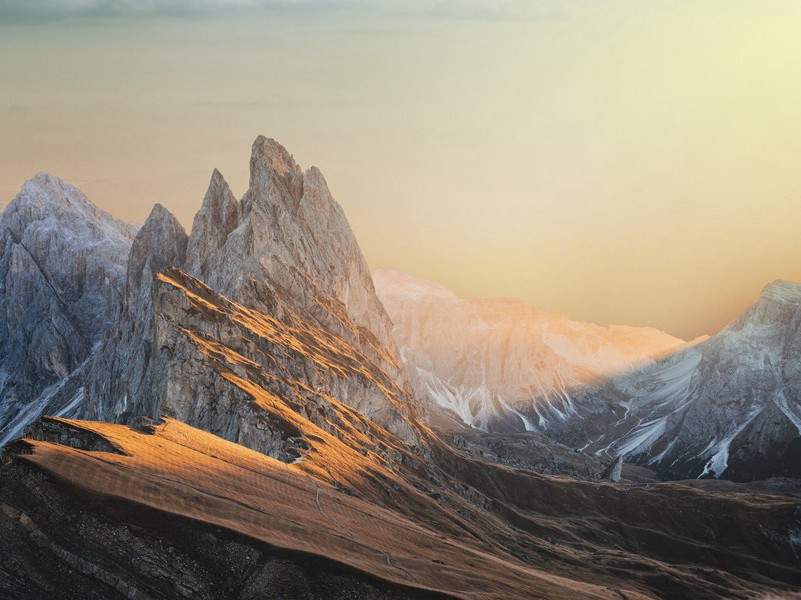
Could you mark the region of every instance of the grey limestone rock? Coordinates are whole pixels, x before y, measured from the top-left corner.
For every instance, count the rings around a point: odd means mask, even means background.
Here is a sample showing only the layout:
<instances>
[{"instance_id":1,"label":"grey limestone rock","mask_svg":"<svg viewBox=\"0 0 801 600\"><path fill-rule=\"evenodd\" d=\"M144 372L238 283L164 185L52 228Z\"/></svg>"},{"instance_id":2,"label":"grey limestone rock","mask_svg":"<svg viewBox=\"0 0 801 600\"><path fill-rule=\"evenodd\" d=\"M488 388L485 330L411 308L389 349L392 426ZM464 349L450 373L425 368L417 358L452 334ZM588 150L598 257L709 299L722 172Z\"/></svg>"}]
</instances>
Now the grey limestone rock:
<instances>
[{"instance_id":1,"label":"grey limestone rock","mask_svg":"<svg viewBox=\"0 0 801 600\"><path fill-rule=\"evenodd\" d=\"M116 320L123 302L126 272L125 262L136 230L135 226L122 222L94 206L79 190L48 174L40 173L24 184L20 192L4 210L0 224L0 445L21 434L25 426L44 412L62 414L75 410L82 398L82 387L66 385L70 375L84 367L108 329Z\"/></svg>"}]
</instances>

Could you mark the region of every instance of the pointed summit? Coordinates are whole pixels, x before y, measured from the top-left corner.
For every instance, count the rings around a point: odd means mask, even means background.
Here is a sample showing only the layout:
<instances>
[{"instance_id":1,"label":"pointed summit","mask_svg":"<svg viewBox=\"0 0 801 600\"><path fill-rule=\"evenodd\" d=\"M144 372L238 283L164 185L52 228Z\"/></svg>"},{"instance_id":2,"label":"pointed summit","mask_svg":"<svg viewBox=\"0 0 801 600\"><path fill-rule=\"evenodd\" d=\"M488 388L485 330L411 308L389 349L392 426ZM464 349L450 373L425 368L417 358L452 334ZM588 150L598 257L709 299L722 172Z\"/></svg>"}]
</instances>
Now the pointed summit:
<instances>
[{"instance_id":1,"label":"pointed summit","mask_svg":"<svg viewBox=\"0 0 801 600\"><path fill-rule=\"evenodd\" d=\"M801 303L801 284L780 280L776 280L763 287L760 295L761 299L775 300L779 302L795 304Z\"/></svg>"},{"instance_id":2,"label":"pointed summit","mask_svg":"<svg viewBox=\"0 0 801 600\"><path fill-rule=\"evenodd\" d=\"M320 170L313 166L304 173L289 152L274 139L259 135L253 144L250 162L251 177L249 188L239 204L219 171L213 173L203 205L195 219L187 250L186 271L228 297L240 302L250 293L251 281L270 281L292 297L296 304L314 312L320 311L313 295L323 295L342 304L354 322L366 328L385 345L391 344L389 334L391 323L375 294L368 267L344 213L331 194Z\"/></svg>"},{"instance_id":3,"label":"pointed summit","mask_svg":"<svg viewBox=\"0 0 801 600\"><path fill-rule=\"evenodd\" d=\"M154 275L171 266L182 266L185 258L188 237L183 227L170 211L157 202L153 208L148 218L134 240L131 249L128 262L127 281L127 287L129 295L138 293L138 288L144 284L148 289Z\"/></svg>"},{"instance_id":4,"label":"pointed summit","mask_svg":"<svg viewBox=\"0 0 801 600\"><path fill-rule=\"evenodd\" d=\"M93 349L117 318L125 285L125 262L137 228L114 218L96 207L76 188L49 174L39 173L23 185L20 192L8 205L0 218L0 289L3 293L0 315L0 372L4 375L0 389L0 445L20 434L25 426L43 412L61 412L65 405L51 404L53 385L61 385L87 361ZM77 402L81 397L79 391L73 390Z\"/></svg>"},{"instance_id":5,"label":"pointed summit","mask_svg":"<svg viewBox=\"0 0 801 600\"><path fill-rule=\"evenodd\" d=\"M252 147L251 162L251 174L257 171L261 165L269 165L280 177L299 172L300 170L293 157L281 144L272 138L268 138L260 134L254 142Z\"/></svg>"},{"instance_id":6,"label":"pointed summit","mask_svg":"<svg viewBox=\"0 0 801 600\"><path fill-rule=\"evenodd\" d=\"M260 135L253 143L250 162L250 184L248 192L242 202L248 211L252 200L259 198L275 201L283 201L285 207L292 211L296 211L303 194L303 174L293 157L282 145L273 139Z\"/></svg>"},{"instance_id":7,"label":"pointed summit","mask_svg":"<svg viewBox=\"0 0 801 600\"><path fill-rule=\"evenodd\" d=\"M212 267L214 257L227 240L228 236L239 224L239 204L221 173L216 168L212 174L208 189L201 207L194 219L191 236L188 244L186 256L186 268L188 272L201 279L206 279Z\"/></svg>"},{"instance_id":8,"label":"pointed summit","mask_svg":"<svg viewBox=\"0 0 801 600\"><path fill-rule=\"evenodd\" d=\"M98 210L79 189L63 181L58 177L45 172L40 172L24 183L15 201L41 206L50 205L58 205L80 209Z\"/></svg>"},{"instance_id":9,"label":"pointed summit","mask_svg":"<svg viewBox=\"0 0 801 600\"><path fill-rule=\"evenodd\" d=\"M87 399L82 413L96 419L117 419L124 421L138 414L150 414L146 403L149 396L156 396L160 381L155 379L150 364L151 355L150 334L153 328L153 305L152 294L155 276L167 268L184 265L188 237L180 222L162 204L155 204L148 218L134 240L128 259L125 302L116 325L95 356L87 385Z\"/></svg>"}]
</instances>

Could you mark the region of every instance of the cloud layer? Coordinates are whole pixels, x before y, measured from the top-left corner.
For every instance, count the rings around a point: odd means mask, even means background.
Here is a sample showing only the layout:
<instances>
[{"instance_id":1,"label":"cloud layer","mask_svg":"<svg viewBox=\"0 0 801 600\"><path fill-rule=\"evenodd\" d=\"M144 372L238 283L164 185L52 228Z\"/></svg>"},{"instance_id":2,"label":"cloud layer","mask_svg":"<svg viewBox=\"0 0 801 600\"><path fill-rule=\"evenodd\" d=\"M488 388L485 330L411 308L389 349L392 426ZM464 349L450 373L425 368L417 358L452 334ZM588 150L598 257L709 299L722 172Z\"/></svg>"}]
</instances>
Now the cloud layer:
<instances>
[{"instance_id":1,"label":"cloud layer","mask_svg":"<svg viewBox=\"0 0 801 600\"><path fill-rule=\"evenodd\" d=\"M11 23L21 20L44 20L81 17L110 17L176 15L192 15L224 11L242 11L273 8L290 9L329 8L348 7L366 9L385 9L444 17L488 19L538 15L552 15L561 12L569 2L561 0L24 0L0 0L0 22Z\"/></svg>"},{"instance_id":2,"label":"cloud layer","mask_svg":"<svg viewBox=\"0 0 801 600\"><path fill-rule=\"evenodd\" d=\"M43 19L69 17L114 16L166 15L173 14L189 14L228 9L252 9L272 7L332 6L347 3L339 0L24 0L0 0L0 18L38 18Z\"/></svg>"}]
</instances>

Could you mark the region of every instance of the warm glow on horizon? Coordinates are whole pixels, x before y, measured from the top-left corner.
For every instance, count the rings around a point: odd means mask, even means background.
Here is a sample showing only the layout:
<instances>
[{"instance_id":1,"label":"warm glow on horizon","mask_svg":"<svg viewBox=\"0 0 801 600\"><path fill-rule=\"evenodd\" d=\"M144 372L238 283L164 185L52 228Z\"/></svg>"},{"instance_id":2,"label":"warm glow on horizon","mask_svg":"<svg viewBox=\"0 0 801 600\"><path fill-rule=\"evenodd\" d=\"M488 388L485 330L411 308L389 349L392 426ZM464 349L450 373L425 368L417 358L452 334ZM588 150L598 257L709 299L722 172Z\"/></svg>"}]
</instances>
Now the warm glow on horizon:
<instances>
[{"instance_id":1,"label":"warm glow on horizon","mask_svg":"<svg viewBox=\"0 0 801 600\"><path fill-rule=\"evenodd\" d=\"M686 339L718 330L757 298L761 286L777 278L801 281L801 42L801 3L779 0L624 2L489 0L295 3L206 0L204 9L188 10L181 0L131 0L129 13L102 1L47 0L28 10L0 1L0 202L5 205L37 170L51 172L78 186L97 204L122 218L142 223L155 201L166 205L189 229L214 167L219 168L240 198L246 189L249 148L257 133L277 138L304 167L319 166L344 209L372 267L390 266L442 283L462 297L519 297L542 309L601 324L650 325Z\"/></svg>"}]
</instances>

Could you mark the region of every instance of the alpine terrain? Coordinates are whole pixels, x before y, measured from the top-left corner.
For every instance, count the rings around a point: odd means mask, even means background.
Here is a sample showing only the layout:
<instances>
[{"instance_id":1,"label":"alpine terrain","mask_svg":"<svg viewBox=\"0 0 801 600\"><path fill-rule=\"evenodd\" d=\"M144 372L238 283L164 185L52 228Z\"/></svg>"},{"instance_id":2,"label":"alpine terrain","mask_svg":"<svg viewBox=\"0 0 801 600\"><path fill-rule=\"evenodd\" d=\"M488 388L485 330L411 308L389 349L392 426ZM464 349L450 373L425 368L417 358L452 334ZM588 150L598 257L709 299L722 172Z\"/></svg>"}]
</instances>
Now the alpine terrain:
<instances>
[{"instance_id":1,"label":"alpine terrain","mask_svg":"<svg viewBox=\"0 0 801 600\"><path fill-rule=\"evenodd\" d=\"M710 479L658 482L665 460L708 453L686 467L721 474L718 456L726 448L728 470L776 475L772 466L795 449L794 355L798 290L786 284L770 287L750 313L719 335L694 347L655 330L585 326L511 302L464 303L442 288L390 271L372 277L348 221L318 169L303 170L277 141L259 136L251 147L249 187L239 200L216 170L189 232L164 206L156 205L141 228L122 223L94 207L78 190L49 175L36 175L6 208L0 221L0 365L0 430L5 446L0 457L0 597L14 599L301 599L750 598L801 590L801 489L794 480L743 476L749 483ZM703 451L703 435L716 441ZM622 463L619 453L641 464Z\"/></svg>"},{"instance_id":2,"label":"alpine terrain","mask_svg":"<svg viewBox=\"0 0 801 600\"><path fill-rule=\"evenodd\" d=\"M594 456L617 457L652 468L666 479L711 477L750 481L779 477L801 478L801 285L777 281L765 287L757 303L717 335L686 343L655 330L615 326L607 328L572 322L561 316L543 313L519 301L461 300L440 285L415 279L403 273L383 269L373 274L377 290L395 324L393 333L414 386L421 398L431 398L431 408L441 421L457 421L497 435L531 431Z\"/></svg>"}]
</instances>

